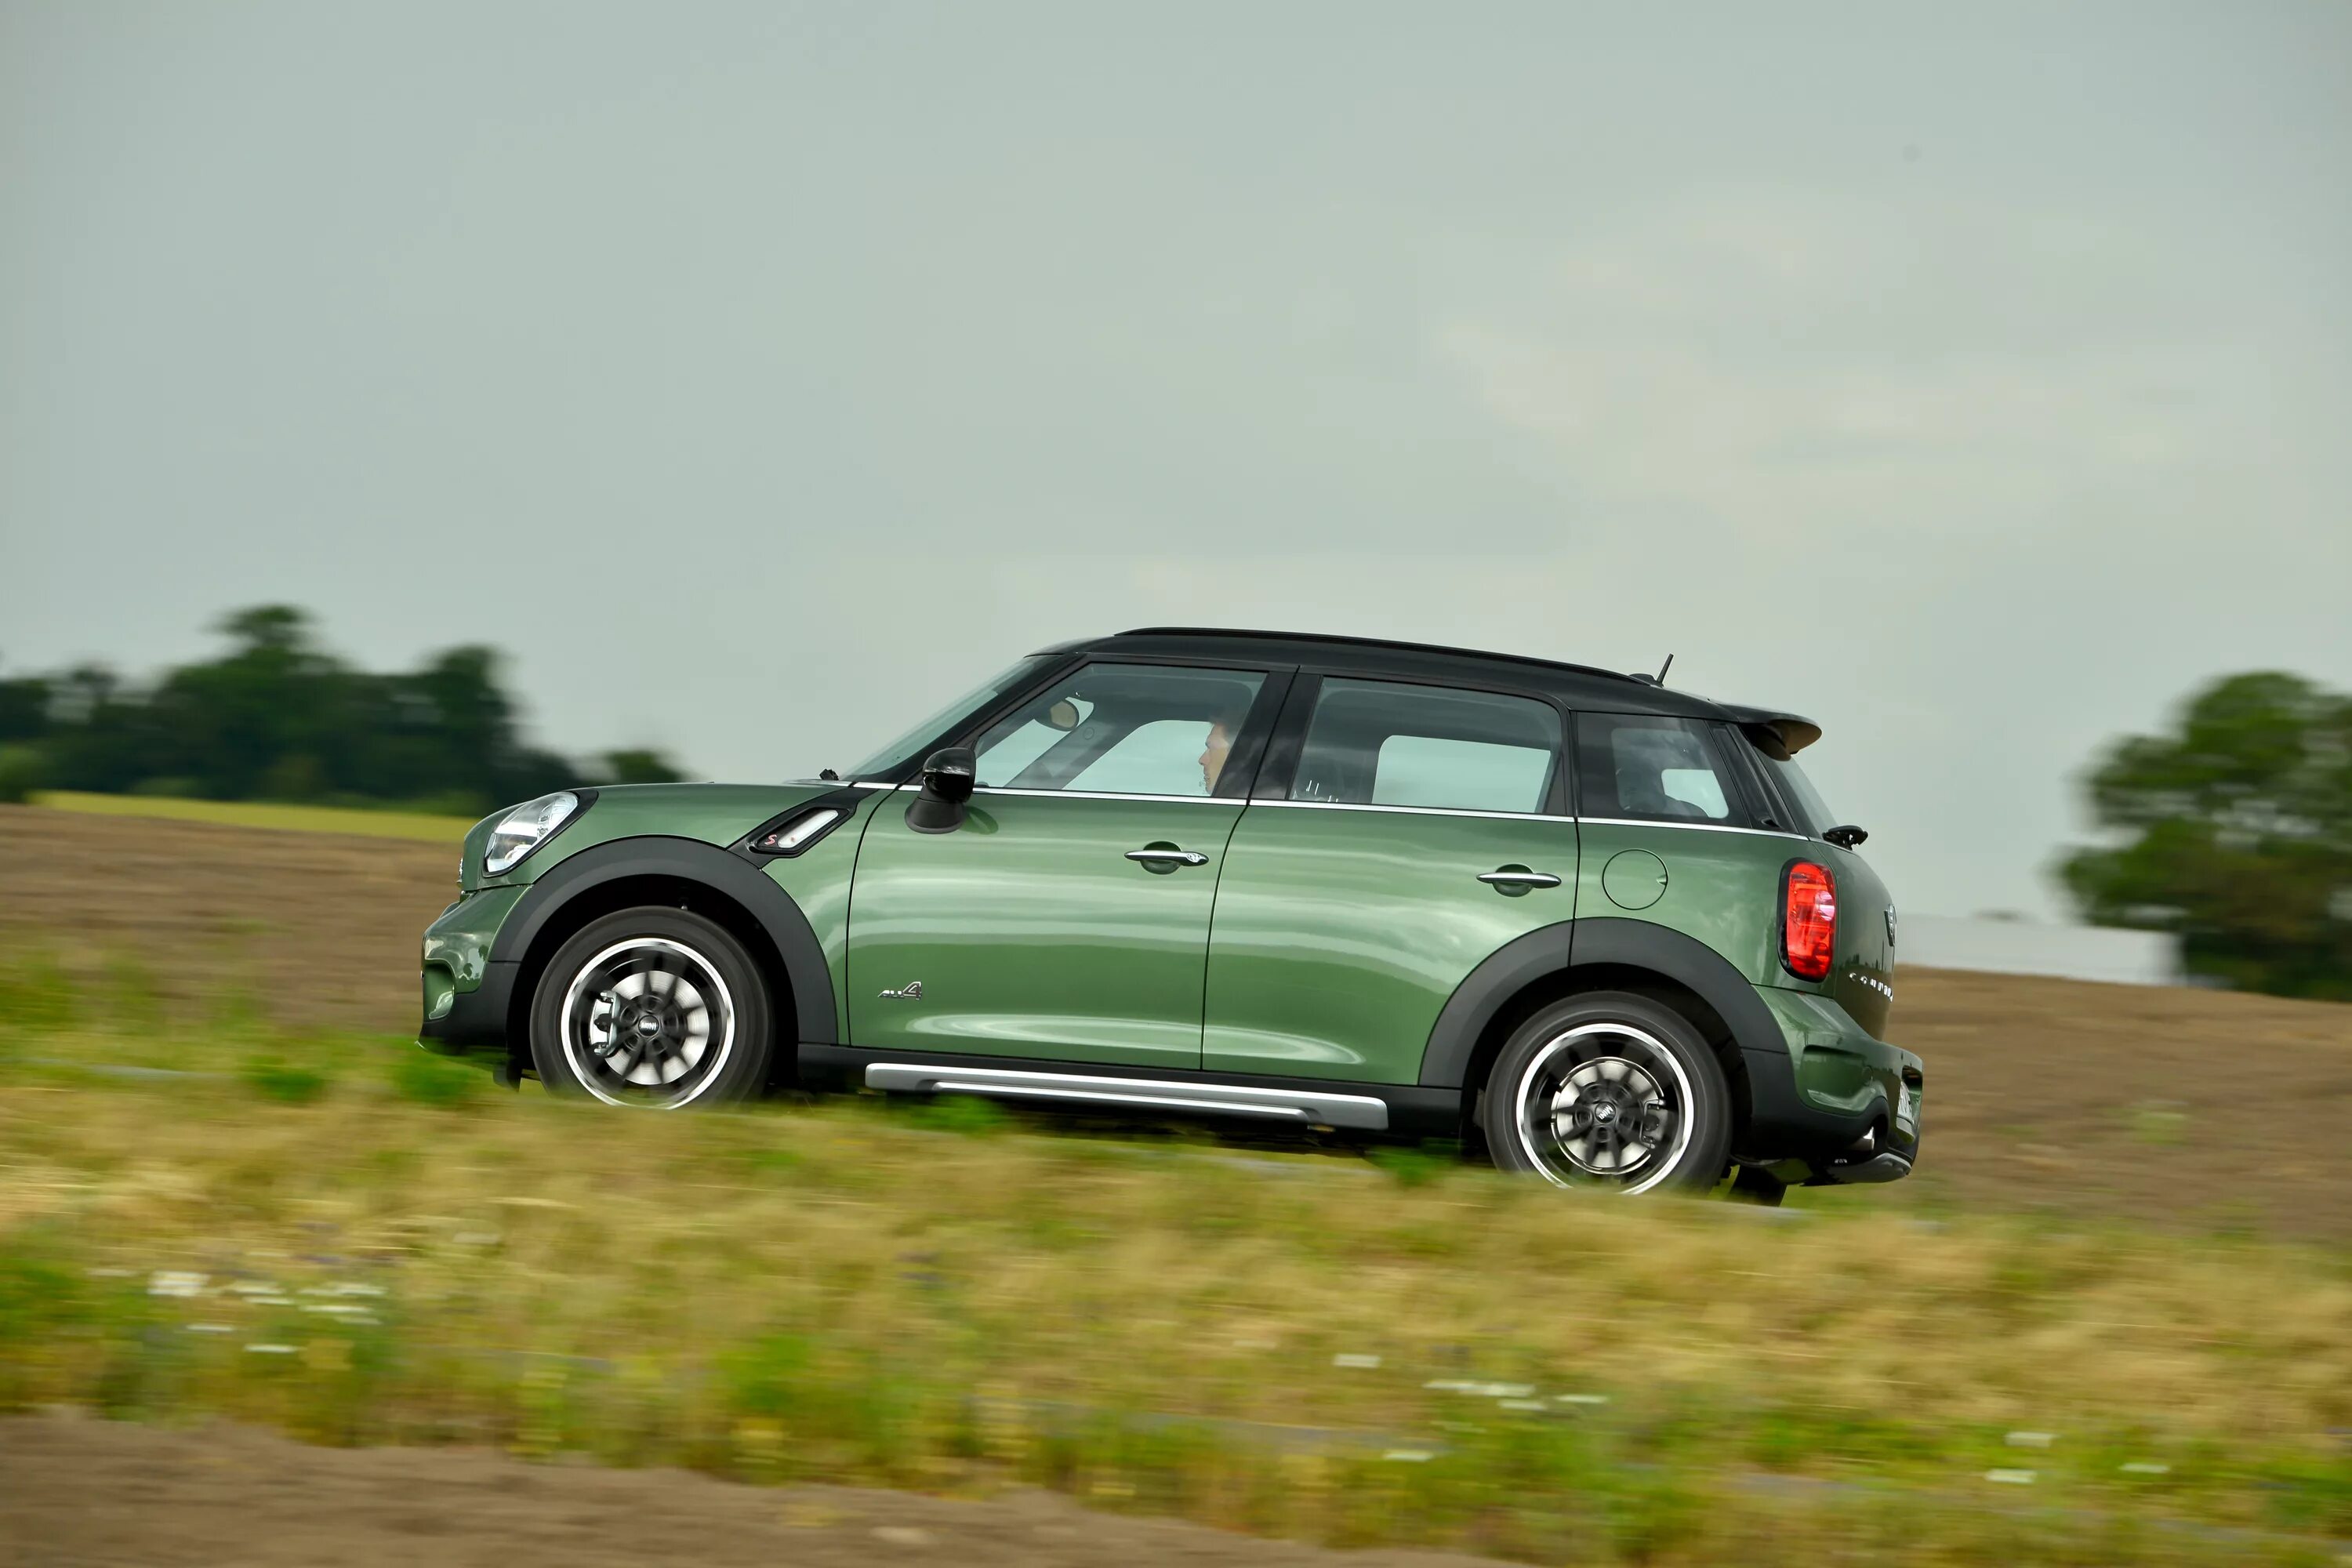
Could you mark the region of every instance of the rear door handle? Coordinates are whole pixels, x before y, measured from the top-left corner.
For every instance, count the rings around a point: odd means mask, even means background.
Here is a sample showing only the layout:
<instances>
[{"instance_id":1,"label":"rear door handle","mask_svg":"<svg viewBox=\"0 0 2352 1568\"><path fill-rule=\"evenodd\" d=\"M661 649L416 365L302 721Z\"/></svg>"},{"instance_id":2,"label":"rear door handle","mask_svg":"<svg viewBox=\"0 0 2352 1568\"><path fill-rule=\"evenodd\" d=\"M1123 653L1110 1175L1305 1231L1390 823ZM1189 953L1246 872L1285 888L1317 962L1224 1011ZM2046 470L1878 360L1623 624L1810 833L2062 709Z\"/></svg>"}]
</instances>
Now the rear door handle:
<instances>
[{"instance_id":1,"label":"rear door handle","mask_svg":"<svg viewBox=\"0 0 2352 1568\"><path fill-rule=\"evenodd\" d=\"M1176 848L1144 848L1126 852L1125 858L1149 865L1181 865L1190 867L1197 867L1207 863L1208 857L1202 853Z\"/></svg>"},{"instance_id":2,"label":"rear door handle","mask_svg":"<svg viewBox=\"0 0 2352 1568\"><path fill-rule=\"evenodd\" d=\"M1551 888L1559 886L1562 879L1551 874L1522 869L1499 869L1478 875L1477 879L1487 884L1507 888Z\"/></svg>"}]
</instances>

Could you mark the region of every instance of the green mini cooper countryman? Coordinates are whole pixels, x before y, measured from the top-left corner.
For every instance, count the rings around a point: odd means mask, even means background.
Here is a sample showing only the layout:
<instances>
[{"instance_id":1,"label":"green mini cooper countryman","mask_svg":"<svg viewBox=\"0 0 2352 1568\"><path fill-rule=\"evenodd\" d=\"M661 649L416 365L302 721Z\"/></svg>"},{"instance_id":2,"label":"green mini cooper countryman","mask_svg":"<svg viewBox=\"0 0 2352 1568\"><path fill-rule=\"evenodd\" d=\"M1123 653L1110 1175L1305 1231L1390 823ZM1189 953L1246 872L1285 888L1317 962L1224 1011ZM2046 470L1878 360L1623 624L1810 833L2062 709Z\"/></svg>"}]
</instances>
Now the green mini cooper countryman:
<instances>
[{"instance_id":1,"label":"green mini cooper countryman","mask_svg":"<svg viewBox=\"0 0 2352 1568\"><path fill-rule=\"evenodd\" d=\"M563 791L483 820L465 838L459 895L423 938L424 1043L615 1107L676 1108L746 1099L783 1085L950 1094L1281 1122L1409 1139L1471 1138L1507 1170L1629 1192L1732 1185L1769 1203L1790 1183L1883 1182L1908 1173L1919 1145L1921 1061L1878 1038L1891 1002L1895 914L1885 890L1793 760L1821 731L1797 716L1714 703L1645 678L1523 658L1340 637L1162 627L1062 645L1028 657L836 778L770 785L656 785Z\"/></svg>"}]
</instances>

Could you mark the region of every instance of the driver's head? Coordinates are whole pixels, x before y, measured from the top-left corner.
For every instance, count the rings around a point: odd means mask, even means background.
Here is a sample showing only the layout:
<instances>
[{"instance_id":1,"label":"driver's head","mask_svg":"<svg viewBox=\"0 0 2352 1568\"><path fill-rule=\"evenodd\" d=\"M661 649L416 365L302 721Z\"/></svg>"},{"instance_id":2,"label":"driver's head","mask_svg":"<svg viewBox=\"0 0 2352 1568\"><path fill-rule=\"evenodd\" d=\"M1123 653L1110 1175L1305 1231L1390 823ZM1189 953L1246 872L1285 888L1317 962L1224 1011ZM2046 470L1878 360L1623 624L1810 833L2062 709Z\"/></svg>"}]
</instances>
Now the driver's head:
<instances>
[{"instance_id":1,"label":"driver's head","mask_svg":"<svg viewBox=\"0 0 2352 1568\"><path fill-rule=\"evenodd\" d=\"M1238 721L1231 719L1220 719L1212 722L1204 749L1199 759L1202 771L1205 791L1213 794L1232 747Z\"/></svg>"}]
</instances>

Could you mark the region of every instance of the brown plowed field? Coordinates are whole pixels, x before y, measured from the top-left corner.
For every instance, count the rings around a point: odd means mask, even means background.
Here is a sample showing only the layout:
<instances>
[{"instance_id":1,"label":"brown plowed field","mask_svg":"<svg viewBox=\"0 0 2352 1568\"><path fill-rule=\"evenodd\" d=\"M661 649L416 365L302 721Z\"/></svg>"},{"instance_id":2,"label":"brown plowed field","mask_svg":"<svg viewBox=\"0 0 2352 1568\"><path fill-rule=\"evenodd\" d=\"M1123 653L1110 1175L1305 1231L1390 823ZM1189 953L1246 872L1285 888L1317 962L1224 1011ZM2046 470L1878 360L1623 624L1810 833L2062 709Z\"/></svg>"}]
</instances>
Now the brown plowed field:
<instances>
[{"instance_id":1,"label":"brown plowed field","mask_svg":"<svg viewBox=\"0 0 2352 1568\"><path fill-rule=\"evenodd\" d=\"M1828 1194L1825 1201L2044 1209L2203 1226L2229 1226L2339 1241L2352 1238L2352 1007L2218 993L1915 970L1901 974L1892 1035L1927 1060L1927 1150L1919 1174L1894 1187ZM406 1032L415 1026L416 935L455 892L456 847L0 806L0 943L48 942L77 973L100 975L110 955L136 954L167 1000L191 1004L240 984L286 1023Z\"/></svg>"},{"instance_id":2,"label":"brown plowed field","mask_svg":"<svg viewBox=\"0 0 2352 1568\"><path fill-rule=\"evenodd\" d=\"M46 943L77 973L100 977L111 958L134 957L170 1002L205 1003L232 988L247 990L270 1016L289 1025L414 1031L418 1009L417 956L420 932L456 895L458 848L408 841L82 814L34 807L0 806L0 944Z\"/></svg>"}]
</instances>

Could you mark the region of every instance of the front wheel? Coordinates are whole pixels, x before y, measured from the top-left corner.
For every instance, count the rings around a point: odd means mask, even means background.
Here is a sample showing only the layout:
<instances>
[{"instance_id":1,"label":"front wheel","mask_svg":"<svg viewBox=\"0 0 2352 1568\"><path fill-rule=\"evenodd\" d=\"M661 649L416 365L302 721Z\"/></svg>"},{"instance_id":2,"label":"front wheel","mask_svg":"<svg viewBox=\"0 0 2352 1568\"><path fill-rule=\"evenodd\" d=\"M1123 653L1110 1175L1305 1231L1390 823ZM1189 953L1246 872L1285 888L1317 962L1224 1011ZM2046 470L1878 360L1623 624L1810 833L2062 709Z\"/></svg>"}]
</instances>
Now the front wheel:
<instances>
[{"instance_id":1,"label":"front wheel","mask_svg":"<svg viewBox=\"0 0 2352 1568\"><path fill-rule=\"evenodd\" d=\"M1545 1007L1516 1030L1496 1058L1486 1087L1481 1121L1492 1156L1500 1169L1541 1176L1554 1184L1636 1194L1656 1190L1703 1191L1717 1181L1728 1157L1733 1119L1729 1089L1712 1049L1687 1020L1657 1002L1627 993L1591 993Z\"/></svg>"},{"instance_id":2,"label":"front wheel","mask_svg":"<svg viewBox=\"0 0 2352 1568\"><path fill-rule=\"evenodd\" d=\"M671 1109L750 1099L765 1084L772 1035L767 984L742 944L728 931L705 917L676 908L642 907L616 912L590 923L559 948L539 981L530 1008L530 1047L535 1068L551 1093L583 1094L622 1108Z\"/></svg>"}]
</instances>

